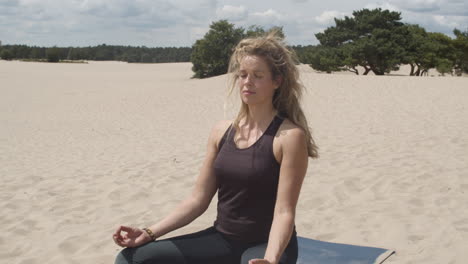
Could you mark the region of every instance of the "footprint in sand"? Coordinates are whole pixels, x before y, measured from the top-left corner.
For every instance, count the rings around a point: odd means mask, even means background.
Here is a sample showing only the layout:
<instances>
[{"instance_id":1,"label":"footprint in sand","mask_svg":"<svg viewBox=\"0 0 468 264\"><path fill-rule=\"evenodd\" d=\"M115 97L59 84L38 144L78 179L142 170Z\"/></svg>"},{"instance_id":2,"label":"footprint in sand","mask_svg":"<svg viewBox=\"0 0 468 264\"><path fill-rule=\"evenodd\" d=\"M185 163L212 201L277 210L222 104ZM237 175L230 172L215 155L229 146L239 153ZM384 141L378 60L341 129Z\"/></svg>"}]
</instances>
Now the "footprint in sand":
<instances>
[{"instance_id":1,"label":"footprint in sand","mask_svg":"<svg viewBox=\"0 0 468 264\"><path fill-rule=\"evenodd\" d=\"M408 236L408 239L410 242L417 243L417 242L422 240L425 239L425 236L421 235L412 235Z\"/></svg>"},{"instance_id":2,"label":"footprint in sand","mask_svg":"<svg viewBox=\"0 0 468 264\"><path fill-rule=\"evenodd\" d=\"M454 222L453 225L458 231L464 232L468 232L468 218L466 219L464 219Z\"/></svg>"}]
</instances>

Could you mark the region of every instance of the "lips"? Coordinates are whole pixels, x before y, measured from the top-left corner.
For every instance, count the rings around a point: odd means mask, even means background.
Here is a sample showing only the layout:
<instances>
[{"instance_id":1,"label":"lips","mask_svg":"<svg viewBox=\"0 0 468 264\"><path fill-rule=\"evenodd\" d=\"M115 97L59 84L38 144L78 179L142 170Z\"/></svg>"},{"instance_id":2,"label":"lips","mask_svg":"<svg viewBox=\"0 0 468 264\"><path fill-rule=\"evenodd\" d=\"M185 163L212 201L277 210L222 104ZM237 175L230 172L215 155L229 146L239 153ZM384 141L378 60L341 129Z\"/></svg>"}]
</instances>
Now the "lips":
<instances>
[{"instance_id":1,"label":"lips","mask_svg":"<svg viewBox=\"0 0 468 264\"><path fill-rule=\"evenodd\" d=\"M255 94L255 92L251 91L244 90L243 93L244 94Z\"/></svg>"}]
</instances>

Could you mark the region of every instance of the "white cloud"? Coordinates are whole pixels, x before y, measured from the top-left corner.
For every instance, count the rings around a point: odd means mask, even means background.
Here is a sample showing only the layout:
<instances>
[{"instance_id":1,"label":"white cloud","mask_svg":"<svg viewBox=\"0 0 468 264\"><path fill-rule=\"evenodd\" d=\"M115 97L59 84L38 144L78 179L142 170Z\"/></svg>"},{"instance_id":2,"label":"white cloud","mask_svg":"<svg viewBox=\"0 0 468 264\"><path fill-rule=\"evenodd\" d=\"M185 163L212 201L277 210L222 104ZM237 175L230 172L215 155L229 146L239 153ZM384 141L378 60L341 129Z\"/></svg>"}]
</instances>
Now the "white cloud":
<instances>
[{"instance_id":1,"label":"white cloud","mask_svg":"<svg viewBox=\"0 0 468 264\"><path fill-rule=\"evenodd\" d=\"M402 17L402 21L407 23L418 24L430 32L440 32L451 36L454 28L466 28L468 24L468 1L462 0L389 0L377 7L380 7L394 11L401 12Z\"/></svg>"},{"instance_id":2,"label":"white cloud","mask_svg":"<svg viewBox=\"0 0 468 264\"><path fill-rule=\"evenodd\" d=\"M314 34L332 25L335 17L341 18L363 8L379 8L402 12L403 22L419 24L430 32L441 32L450 35L454 27L464 30L468 24L468 0L355 0L351 1L331 0L324 2L303 0L275 1L259 0L255 1L239 0L220 1L215 0L46 0L0 0L0 39L4 43L49 46L55 45L66 46L106 44L158 46L190 46L207 32L211 22L221 19L228 19L237 26L246 27L256 24L265 28L282 25L289 44L316 44Z\"/></svg>"},{"instance_id":3,"label":"white cloud","mask_svg":"<svg viewBox=\"0 0 468 264\"><path fill-rule=\"evenodd\" d=\"M384 3L373 4L375 3L368 4L364 7L368 9L373 9L380 8L384 10L396 11L399 12L401 11L400 8L392 4L387 2L382 2Z\"/></svg>"},{"instance_id":4,"label":"white cloud","mask_svg":"<svg viewBox=\"0 0 468 264\"><path fill-rule=\"evenodd\" d=\"M242 6L234 6L226 5L221 8L217 10L216 11L216 16L220 19L226 19L232 21L238 21L244 19L248 16L248 13L245 7L241 5Z\"/></svg>"},{"instance_id":5,"label":"white cloud","mask_svg":"<svg viewBox=\"0 0 468 264\"><path fill-rule=\"evenodd\" d=\"M334 22L334 18L341 18L345 16L346 14L342 12L336 11L325 11L320 14L320 15L315 17L315 21L321 25L332 25Z\"/></svg>"},{"instance_id":6,"label":"white cloud","mask_svg":"<svg viewBox=\"0 0 468 264\"><path fill-rule=\"evenodd\" d=\"M269 9L263 12L255 12L251 15L255 22L256 20L257 22L253 24L257 24L267 26L279 26L283 19L282 15L276 11L272 9Z\"/></svg>"},{"instance_id":7,"label":"white cloud","mask_svg":"<svg viewBox=\"0 0 468 264\"><path fill-rule=\"evenodd\" d=\"M434 14L434 13L446 15L468 16L468 1L464 0L388 0L389 3L400 8L404 10L420 13L429 13Z\"/></svg>"},{"instance_id":8,"label":"white cloud","mask_svg":"<svg viewBox=\"0 0 468 264\"><path fill-rule=\"evenodd\" d=\"M444 3L443 2L445 1L435 0L390 0L388 1L394 5L401 7L403 9L418 12L430 12L434 11L439 10Z\"/></svg>"},{"instance_id":9,"label":"white cloud","mask_svg":"<svg viewBox=\"0 0 468 264\"><path fill-rule=\"evenodd\" d=\"M456 28L463 29L462 27L465 26L465 28L468 24L468 20L467 18L451 16L436 15L432 16L432 17L435 22L444 27L452 29Z\"/></svg>"}]
</instances>

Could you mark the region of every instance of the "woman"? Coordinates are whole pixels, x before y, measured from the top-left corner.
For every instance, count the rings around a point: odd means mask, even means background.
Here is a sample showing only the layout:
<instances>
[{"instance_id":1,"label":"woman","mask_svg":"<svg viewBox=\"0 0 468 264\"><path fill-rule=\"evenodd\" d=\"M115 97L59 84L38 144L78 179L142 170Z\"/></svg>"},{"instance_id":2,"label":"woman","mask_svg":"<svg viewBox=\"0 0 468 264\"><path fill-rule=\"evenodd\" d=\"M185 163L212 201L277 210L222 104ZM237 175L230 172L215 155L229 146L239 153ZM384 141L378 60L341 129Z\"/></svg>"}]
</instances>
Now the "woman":
<instances>
[{"instance_id":1,"label":"woman","mask_svg":"<svg viewBox=\"0 0 468 264\"><path fill-rule=\"evenodd\" d=\"M115 264L139 263L190 264L194 263L207 264L240 264L285 264L296 263L298 250L294 220L296 207L302 183L307 169L308 157L318 158L317 148L311 136L306 119L299 105L299 100L303 88L298 81L299 74L294 62L292 54L275 34L261 37L244 39L236 47L230 61L229 72L232 76L231 91L238 89L242 101L239 113L234 121L222 121L215 125L209 137L207 153L199 176L192 194L164 219L150 227L142 229L124 226L120 226L113 235L115 243L126 248L119 253ZM218 192L218 202L217 217L213 226L200 232L162 240L155 239L188 224L205 212L216 192Z\"/></svg>"}]
</instances>

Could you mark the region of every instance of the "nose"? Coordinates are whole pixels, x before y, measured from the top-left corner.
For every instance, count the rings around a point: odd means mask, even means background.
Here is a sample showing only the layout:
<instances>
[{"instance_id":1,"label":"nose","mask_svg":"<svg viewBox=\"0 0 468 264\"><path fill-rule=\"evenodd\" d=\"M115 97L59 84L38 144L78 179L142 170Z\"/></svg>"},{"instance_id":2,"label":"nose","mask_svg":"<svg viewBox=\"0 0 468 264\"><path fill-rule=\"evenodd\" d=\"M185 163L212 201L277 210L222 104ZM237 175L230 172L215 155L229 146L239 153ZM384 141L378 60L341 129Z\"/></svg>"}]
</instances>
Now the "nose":
<instances>
[{"instance_id":1,"label":"nose","mask_svg":"<svg viewBox=\"0 0 468 264\"><path fill-rule=\"evenodd\" d=\"M245 79L244 82L244 84L248 85L252 84L252 75L248 74Z\"/></svg>"}]
</instances>

